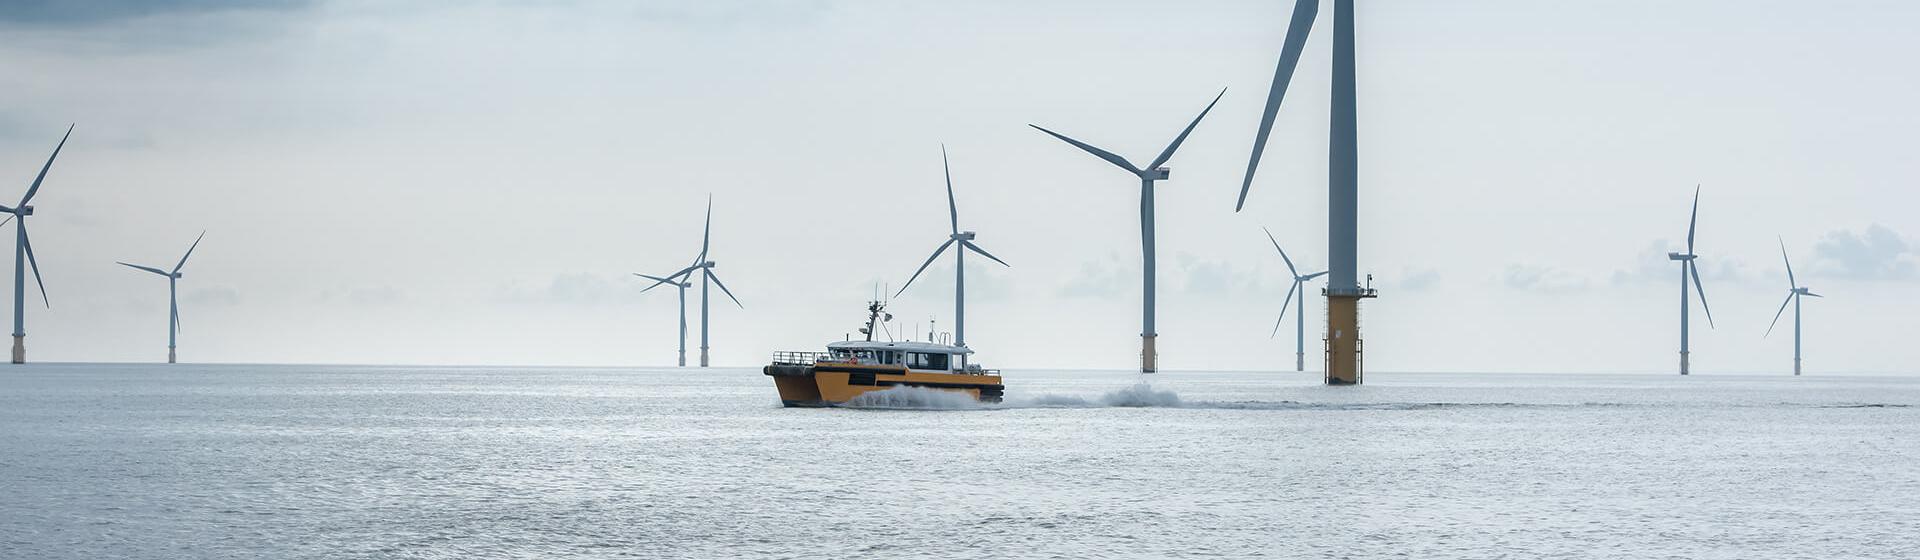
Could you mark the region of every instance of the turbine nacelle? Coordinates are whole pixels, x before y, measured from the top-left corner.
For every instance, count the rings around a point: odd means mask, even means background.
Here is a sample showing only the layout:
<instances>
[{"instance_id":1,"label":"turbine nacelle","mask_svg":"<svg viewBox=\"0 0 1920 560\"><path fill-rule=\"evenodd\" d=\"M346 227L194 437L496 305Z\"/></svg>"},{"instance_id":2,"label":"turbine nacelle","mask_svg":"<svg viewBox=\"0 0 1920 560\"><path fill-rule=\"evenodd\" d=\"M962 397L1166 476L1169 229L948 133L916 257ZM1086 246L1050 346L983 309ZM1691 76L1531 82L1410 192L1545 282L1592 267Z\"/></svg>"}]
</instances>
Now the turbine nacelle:
<instances>
[{"instance_id":1,"label":"turbine nacelle","mask_svg":"<svg viewBox=\"0 0 1920 560\"><path fill-rule=\"evenodd\" d=\"M959 241L969 241L976 238L976 232L970 231L963 231L949 235L951 239Z\"/></svg>"},{"instance_id":2,"label":"turbine nacelle","mask_svg":"<svg viewBox=\"0 0 1920 560\"><path fill-rule=\"evenodd\" d=\"M1675 261L1689 261L1694 260L1699 256L1692 254L1685 254L1674 252L1670 252L1668 255L1669 259Z\"/></svg>"},{"instance_id":3,"label":"turbine nacelle","mask_svg":"<svg viewBox=\"0 0 1920 560\"><path fill-rule=\"evenodd\" d=\"M8 212L21 217L30 216L34 214L34 207L31 205L24 205L17 208L12 208L7 210Z\"/></svg>"},{"instance_id":4,"label":"turbine nacelle","mask_svg":"<svg viewBox=\"0 0 1920 560\"><path fill-rule=\"evenodd\" d=\"M1141 177L1148 180L1168 180L1170 176L1170 168L1163 166L1141 172Z\"/></svg>"}]
</instances>

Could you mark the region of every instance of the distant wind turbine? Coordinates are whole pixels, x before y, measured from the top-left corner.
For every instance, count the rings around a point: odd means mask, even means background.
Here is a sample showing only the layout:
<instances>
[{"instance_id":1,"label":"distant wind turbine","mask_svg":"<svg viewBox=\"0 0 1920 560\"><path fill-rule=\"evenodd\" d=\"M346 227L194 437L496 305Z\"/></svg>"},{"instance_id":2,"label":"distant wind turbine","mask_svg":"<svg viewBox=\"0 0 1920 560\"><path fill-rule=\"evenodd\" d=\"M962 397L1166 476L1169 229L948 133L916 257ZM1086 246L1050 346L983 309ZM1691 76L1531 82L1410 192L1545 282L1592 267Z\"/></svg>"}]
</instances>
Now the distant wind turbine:
<instances>
[{"instance_id":1,"label":"distant wind turbine","mask_svg":"<svg viewBox=\"0 0 1920 560\"><path fill-rule=\"evenodd\" d=\"M907 289L918 276L950 247L957 244L961 247L956 249L955 324L955 346L965 347L965 308L964 255L970 250L1005 266L1009 265L973 243L977 233L970 231L962 231L957 228L957 207L952 185L950 168L948 164L946 150L943 144L942 151L950 213L950 238L937 248L932 254L896 294L896 298ZM961 354L962 367L965 367L966 354Z\"/></svg>"},{"instance_id":2,"label":"distant wind turbine","mask_svg":"<svg viewBox=\"0 0 1920 560\"><path fill-rule=\"evenodd\" d=\"M39 189L47 173L73 129L71 125L19 203L15 207L0 206L0 212L11 214L4 220L0 220L0 225L17 218L17 232L14 301L12 363L19 364L25 363L24 330L24 272L30 264L43 296L43 304L50 308L42 278L33 254L26 225L26 218L34 214L34 209L30 202Z\"/></svg>"},{"instance_id":3,"label":"distant wind turbine","mask_svg":"<svg viewBox=\"0 0 1920 560\"><path fill-rule=\"evenodd\" d=\"M1296 315L1297 322L1296 345L1296 371L1304 371L1304 301L1305 291L1300 288L1306 283L1329 272L1325 271L1302 275L1268 230L1263 228L1273 245L1282 257L1290 272L1292 283L1287 297L1283 302L1283 306L1271 337L1276 335L1283 322L1289 304L1293 303L1297 292L1300 310Z\"/></svg>"},{"instance_id":4,"label":"distant wind turbine","mask_svg":"<svg viewBox=\"0 0 1920 560\"><path fill-rule=\"evenodd\" d=\"M683 278L676 280L665 277L658 277L644 274L634 273L635 276L655 280L656 283L641 291L644 292L663 284L675 286L679 298L679 304L678 367L686 367L686 348L687 332L686 309L686 290L693 285Z\"/></svg>"},{"instance_id":5,"label":"distant wind turbine","mask_svg":"<svg viewBox=\"0 0 1920 560\"><path fill-rule=\"evenodd\" d=\"M1780 243L1789 281L1790 292L1770 325L1766 336L1768 337L1789 303L1793 304L1796 314L1794 320L1794 375L1799 376L1802 370L1801 341L1801 296L1825 297L1810 291L1809 287L1799 286L1795 277L1782 239Z\"/></svg>"},{"instance_id":6,"label":"distant wind turbine","mask_svg":"<svg viewBox=\"0 0 1920 560\"><path fill-rule=\"evenodd\" d=\"M684 282L691 279L691 275L698 272L701 278L701 298L700 367L709 367L709 329L710 325L708 287L709 282L716 286L740 307L745 308L728 289L713 270L717 266L716 262L707 260L710 248L712 198L709 196L702 247L693 264L663 278L656 278L656 284L648 286L648 290L662 283Z\"/></svg>"},{"instance_id":7,"label":"distant wind turbine","mask_svg":"<svg viewBox=\"0 0 1920 560\"><path fill-rule=\"evenodd\" d=\"M1696 194L1690 219L1686 245L1687 253L1669 253L1669 260L1680 262L1682 275L1680 305L1680 375L1689 375L1689 305L1688 301L1690 288L1688 282L1691 277L1691 291L1698 294L1711 329L1713 325L1710 309L1707 303L1697 270L1697 262L1698 256L1695 252L1695 236L1697 229L1697 214L1700 190L1696 185Z\"/></svg>"},{"instance_id":8,"label":"distant wind turbine","mask_svg":"<svg viewBox=\"0 0 1920 560\"><path fill-rule=\"evenodd\" d=\"M177 301L177 281L184 276L180 271L204 235L204 230L171 271L164 271L157 268L121 262L116 263L132 268L157 274L167 278L169 282L169 297L170 307L168 354L168 364L176 363L176 348L177 334L180 329L180 324Z\"/></svg>"},{"instance_id":9,"label":"distant wind turbine","mask_svg":"<svg viewBox=\"0 0 1920 560\"><path fill-rule=\"evenodd\" d=\"M1224 88L1209 105L1148 165L1140 167L1115 154L1035 125L1030 126L1130 172L1141 180L1140 207L1143 250L1143 317L1141 367L1143 374L1157 371L1155 316L1155 265L1154 190L1156 181L1169 179L1170 171L1162 166L1171 158L1182 143L1224 94Z\"/></svg>"}]
</instances>

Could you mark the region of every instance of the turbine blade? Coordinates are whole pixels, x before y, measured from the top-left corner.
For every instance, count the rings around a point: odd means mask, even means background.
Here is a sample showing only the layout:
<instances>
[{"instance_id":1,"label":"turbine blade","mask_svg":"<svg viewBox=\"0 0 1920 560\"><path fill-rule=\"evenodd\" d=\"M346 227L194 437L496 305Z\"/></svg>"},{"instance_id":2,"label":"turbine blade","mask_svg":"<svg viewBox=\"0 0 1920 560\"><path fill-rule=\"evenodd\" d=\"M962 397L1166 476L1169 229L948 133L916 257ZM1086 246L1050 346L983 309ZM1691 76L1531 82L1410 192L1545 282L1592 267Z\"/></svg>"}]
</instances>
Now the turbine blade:
<instances>
[{"instance_id":1,"label":"turbine blade","mask_svg":"<svg viewBox=\"0 0 1920 560\"><path fill-rule=\"evenodd\" d=\"M37 192L52 164L57 157L71 133L74 125L70 125L70 127L46 162L22 199L19 206L23 207L27 205Z\"/></svg>"},{"instance_id":2,"label":"turbine blade","mask_svg":"<svg viewBox=\"0 0 1920 560\"><path fill-rule=\"evenodd\" d=\"M182 258L174 268L173 271L177 273L183 266L194 250L199 242L204 238L205 230L197 237L195 242L191 245L189 251L184 254Z\"/></svg>"},{"instance_id":3,"label":"turbine blade","mask_svg":"<svg viewBox=\"0 0 1920 560\"><path fill-rule=\"evenodd\" d=\"M655 283L648 286L641 291L643 293L648 291L660 285L667 284L672 284L679 288L679 284L667 278L658 277L639 273L632 273L636 276L652 280L655 280Z\"/></svg>"},{"instance_id":4,"label":"turbine blade","mask_svg":"<svg viewBox=\"0 0 1920 560\"><path fill-rule=\"evenodd\" d=\"M709 194L705 223L703 230L703 242L701 252L696 264L704 263L708 254L710 246L710 240L712 199L712 195Z\"/></svg>"},{"instance_id":5,"label":"turbine blade","mask_svg":"<svg viewBox=\"0 0 1920 560\"><path fill-rule=\"evenodd\" d=\"M895 297L899 297L917 278L929 266L950 246L956 241L951 238L936 249L932 254L904 285L900 290L897 291Z\"/></svg>"},{"instance_id":6,"label":"turbine blade","mask_svg":"<svg viewBox=\"0 0 1920 560\"><path fill-rule=\"evenodd\" d=\"M37 266L37 260L31 246L30 237L25 230L23 221L22 225L21 240L23 248L34 274L35 279L43 296L43 304L50 309L50 300L48 299L41 274Z\"/></svg>"},{"instance_id":7,"label":"turbine blade","mask_svg":"<svg viewBox=\"0 0 1920 560\"><path fill-rule=\"evenodd\" d=\"M1696 184L1696 194L1692 208L1687 239L1687 249L1689 255L1695 254L1694 248L1694 244L1697 222L1697 213L1700 190L1700 186Z\"/></svg>"},{"instance_id":8,"label":"turbine blade","mask_svg":"<svg viewBox=\"0 0 1920 560\"><path fill-rule=\"evenodd\" d=\"M14 219L15 216L9 212L5 218L0 220L0 226L3 226Z\"/></svg>"},{"instance_id":9,"label":"turbine blade","mask_svg":"<svg viewBox=\"0 0 1920 560\"><path fill-rule=\"evenodd\" d=\"M167 272L156 268L116 261L116 263L136 269L153 273L164 276L171 277Z\"/></svg>"},{"instance_id":10,"label":"turbine blade","mask_svg":"<svg viewBox=\"0 0 1920 560\"><path fill-rule=\"evenodd\" d=\"M1803 294L1811 297L1823 298L1825 297L1819 294L1813 293L1810 291L1808 291Z\"/></svg>"},{"instance_id":11,"label":"turbine blade","mask_svg":"<svg viewBox=\"0 0 1920 560\"><path fill-rule=\"evenodd\" d=\"M987 252L975 244L969 241L961 241L965 248L969 249L1004 266L1010 267L1011 265Z\"/></svg>"},{"instance_id":12,"label":"turbine blade","mask_svg":"<svg viewBox=\"0 0 1920 560\"><path fill-rule=\"evenodd\" d=\"M1278 331L1283 324L1286 313L1290 305L1294 298L1293 296L1300 286L1300 281L1296 280L1292 285L1288 293L1283 302L1283 306L1275 325L1273 332L1270 334L1270 338L1277 337Z\"/></svg>"},{"instance_id":13,"label":"turbine blade","mask_svg":"<svg viewBox=\"0 0 1920 560\"><path fill-rule=\"evenodd\" d=\"M1709 321L1710 328L1714 328L1714 324L1711 313L1697 270L1697 265L1693 264L1696 261L1688 261L1689 264L1688 269L1693 280L1695 290L1699 297L1700 301Z\"/></svg>"},{"instance_id":14,"label":"turbine blade","mask_svg":"<svg viewBox=\"0 0 1920 560\"><path fill-rule=\"evenodd\" d=\"M1290 271L1290 275L1295 277L1299 276L1296 268L1282 248L1278 244L1276 240L1269 230L1263 226L1262 228L1266 233L1273 245L1283 258Z\"/></svg>"},{"instance_id":15,"label":"turbine blade","mask_svg":"<svg viewBox=\"0 0 1920 560\"><path fill-rule=\"evenodd\" d=\"M1055 137L1137 175L1143 172L1125 159L1112 153L1035 125L1030 124L1029 126Z\"/></svg>"},{"instance_id":16,"label":"turbine blade","mask_svg":"<svg viewBox=\"0 0 1920 560\"><path fill-rule=\"evenodd\" d=\"M1793 270L1785 248L1783 238L1780 238L1779 240L1783 257L1787 272L1789 276L1790 289L1797 289L1798 286L1794 276Z\"/></svg>"},{"instance_id":17,"label":"turbine blade","mask_svg":"<svg viewBox=\"0 0 1920 560\"><path fill-rule=\"evenodd\" d=\"M649 290L661 284L679 284L672 279L681 277L690 273L698 268L698 265L686 267L680 270L663 278L659 278L643 275L639 275L656 280L656 283L649 286L642 291Z\"/></svg>"},{"instance_id":18,"label":"turbine blade","mask_svg":"<svg viewBox=\"0 0 1920 560\"><path fill-rule=\"evenodd\" d=\"M1314 273L1301 277L1301 282L1310 281L1315 278L1326 275L1330 271L1323 271Z\"/></svg>"},{"instance_id":19,"label":"turbine blade","mask_svg":"<svg viewBox=\"0 0 1920 560\"><path fill-rule=\"evenodd\" d=\"M1295 10L1289 27L1260 125L1258 129L1240 194L1235 208L1236 212L1243 207L1278 111L1288 88L1314 21L1317 16L1318 0L1296 0Z\"/></svg>"},{"instance_id":20,"label":"turbine blade","mask_svg":"<svg viewBox=\"0 0 1920 560\"><path fill-rule=\"evenodd\" d=\"M179 316L177 301L170 296L170 312L172 325L175 332L182 332L181 323Z\"/></svg>"},{"instance_id":21,"label":"turbine blade","mask_svg":"<svg viewBox=\"0 0 1920 560\"><path fill-rule=\"evenodd\" d=\"M1769 337L1771 332L1775 327L1779 319L1788 305L1792 303L1796 294L1791 292L1790 292L1786 299L1780 307L1775 316L1763 338Z\"/></svg>"},{"instance_id":22,"label":"turbine blade","mask_svg":"<svg viewBox=\"0 0 1920 560\"><path fill-rule=\"evenodd\" d=\"M945 146L942 143L943 169L945 174L947 194L949 200L951 233L958 234L957 217L957 204L955 199L951 177L950 167Z\"/></svg>"},{"instance_id":23,"label":"turbine blade","mask_svg":"<svg viewBox=\"0 0 1920 560\"><path fill-rule=\"evenodd\" d=\"M710 269L705 269L704 272L707 277L713 281L715 285L719 287L738 307L744 309L744 305L732 294L716 274Z\"/></svg>"},{"instance_id":24,"label":"turbine blade","mask_svg":"<svg viewBox=\"0 0 1920 560\"><path fill-rule=\"evenodd\" d=\"M1165 149L1146 169L1151 170L1159 167L1170 159L1188 136L1224 95L1227 88L1223 88L1219 94L1206 107Z\"/></svg>"}]
</instances>

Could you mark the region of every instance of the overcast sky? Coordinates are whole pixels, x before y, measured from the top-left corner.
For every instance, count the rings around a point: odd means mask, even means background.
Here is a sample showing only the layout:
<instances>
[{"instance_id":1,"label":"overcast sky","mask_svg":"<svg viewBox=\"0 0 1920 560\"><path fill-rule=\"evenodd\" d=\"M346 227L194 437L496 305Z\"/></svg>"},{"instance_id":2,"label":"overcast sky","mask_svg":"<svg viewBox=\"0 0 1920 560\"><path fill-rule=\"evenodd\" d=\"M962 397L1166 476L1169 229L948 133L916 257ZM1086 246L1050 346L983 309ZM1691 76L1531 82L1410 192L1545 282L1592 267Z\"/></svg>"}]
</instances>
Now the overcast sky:
<instances>
[{"instance_id":1,"label":"overcast sky","mask_svg":"<svg viewBox=\"0 0 1920 560\"><path fill-rule=\"evenodd\" d=\"M1134 367L1139 329L1138 181L1025 125L1034 122L1144 162L1224 86L1229 92L1176 157L1159 191L1161 364L1168 369L1271 369L1292 364L1292 322L1269 339L1288 281L1260 226L1268 226L1303 266L1324 266L1330 8L1307 49L1246 212L1231 211L1292 2L930 1L477 2L32 0L0 13L0 169L22 193L68 123L79 124L36 201L31 230L53 308L28 300L29 357L43 361L145 361L165 355L165 281L113 264L117 260L169 267L203 228L209 232L182 279L182 360L227 362L666 365L674 360L675 298L628 275L673 272L697 253L704 200L715 197L713 260L746 309L715 301L714 350L718 365L755 366L773 350L812 349L855 330L876 282L898 286L947 235L939 145L950 149L962 225L1012 269L970 258L969 341L991 367ZM1830 297L1806 304L1808 371L1909 371L1920 358L1920 159L1913 156L1920 4L1902 1L1676 1L1365 0L1359 3L1361 266L1382 294L1362 307L1372 371L1667 371L1675 367L1679 269L1664 253L1681 248L1693 185L1702 184L1699 249L1715 330L1696 312L1694 368L1704 372L1788 371L1791 311L1771 338L1761 337L1788 287L1775 236L1783 237L1803 283ZM892 306L906 335L951 323L951 261L944 258ZM1323 302L1308 297L1309 363L1316 363Z\"/></svg>"}]
</instances>

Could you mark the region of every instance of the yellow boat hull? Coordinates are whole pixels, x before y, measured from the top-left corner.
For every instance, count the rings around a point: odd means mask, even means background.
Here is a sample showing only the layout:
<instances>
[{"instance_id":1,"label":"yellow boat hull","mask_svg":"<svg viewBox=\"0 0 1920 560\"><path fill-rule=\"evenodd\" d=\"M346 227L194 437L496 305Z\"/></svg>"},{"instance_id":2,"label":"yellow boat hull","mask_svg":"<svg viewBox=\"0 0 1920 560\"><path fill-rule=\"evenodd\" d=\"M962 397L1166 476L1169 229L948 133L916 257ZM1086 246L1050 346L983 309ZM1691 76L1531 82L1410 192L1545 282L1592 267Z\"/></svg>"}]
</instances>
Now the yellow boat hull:
<instances>
[{"instance_id":1,"label":"yellow boat hull","mask_svg":"<svg viewBox=\"0 0 1920 560\"><path fill-rule=\"evenodd\" d=\"M1000 376L992 375L912 370L900 366L840 364L806 366L777 364L766 366L764 373L773 378L783 404L789 407L824 407L841 405L862 394L904 386L919 387L965 394L981 402L999 402L1004 391Z\"/></svg>"}]
</instances>

